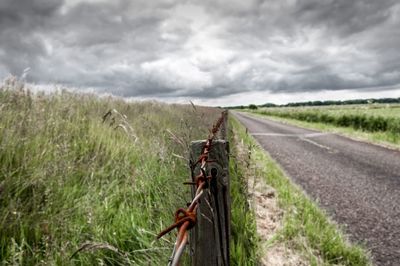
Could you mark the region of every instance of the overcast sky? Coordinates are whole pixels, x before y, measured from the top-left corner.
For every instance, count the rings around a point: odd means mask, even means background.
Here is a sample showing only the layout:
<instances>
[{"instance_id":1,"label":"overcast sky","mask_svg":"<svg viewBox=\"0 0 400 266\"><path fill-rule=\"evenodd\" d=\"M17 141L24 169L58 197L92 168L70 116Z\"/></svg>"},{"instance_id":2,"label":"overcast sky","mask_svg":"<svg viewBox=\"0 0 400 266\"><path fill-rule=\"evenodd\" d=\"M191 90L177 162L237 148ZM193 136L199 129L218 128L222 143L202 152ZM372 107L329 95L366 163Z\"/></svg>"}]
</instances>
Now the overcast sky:
<instances>
[{"instance_id":1,"label":"overcast sky","mask_svg":"<svg viewBox=\"0 0 400 266\"><path fill-rule=\"evenodd\" d=\"M0 79L10 74L21 76L25 69L28 82L39 84L58 84L131 98L164 100L170 102L193 100L200 104L222 105L272 102L281 103L289 101L339 99L362 97L400 97L400 0L204 0L200 1L144 0L0 0Z\"/></svg>"}]
</instances>

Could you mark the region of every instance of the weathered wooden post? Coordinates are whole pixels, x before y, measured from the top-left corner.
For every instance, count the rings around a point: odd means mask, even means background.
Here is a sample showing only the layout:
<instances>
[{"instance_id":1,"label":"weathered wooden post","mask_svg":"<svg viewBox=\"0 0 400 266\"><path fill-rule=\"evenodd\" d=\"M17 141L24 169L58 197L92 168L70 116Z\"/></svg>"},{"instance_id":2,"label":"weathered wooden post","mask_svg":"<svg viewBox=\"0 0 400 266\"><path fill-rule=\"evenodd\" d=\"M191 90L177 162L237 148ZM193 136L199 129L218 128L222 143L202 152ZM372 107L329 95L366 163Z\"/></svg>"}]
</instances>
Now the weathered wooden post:
<instances>
[{"instance_id":1,"label":"weathered wooden post","mask_svg":"<svg viewBox=\"0 0 400 266\"><path fill-rule=\"evenodd\" d=\"M229 168L229 143L224 140L213 140L207 165L207 176L213 176L200 200L197 215L197 222L195 227L191 230L190 247L193 254L192 263L193 266L213 265L224 266L229 265L230 219L230 191ZM206 142L207 141L195 141L191 142L191 159L193 163L197 161ZM199 174L200 167L196 166L192 174L192 179ZM193 187L192 192L192 197L195 192Z\"/></svg>"}]
</instances>

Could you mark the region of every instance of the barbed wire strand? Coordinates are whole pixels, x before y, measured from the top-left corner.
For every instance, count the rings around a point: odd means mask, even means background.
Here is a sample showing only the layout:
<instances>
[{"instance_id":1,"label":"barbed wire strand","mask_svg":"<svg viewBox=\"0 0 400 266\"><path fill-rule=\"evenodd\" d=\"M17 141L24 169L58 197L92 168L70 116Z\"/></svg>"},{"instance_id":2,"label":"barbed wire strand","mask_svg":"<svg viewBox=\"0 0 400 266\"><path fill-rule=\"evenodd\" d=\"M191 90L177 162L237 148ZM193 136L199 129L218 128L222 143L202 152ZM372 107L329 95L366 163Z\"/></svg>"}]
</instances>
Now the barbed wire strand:
<instances>
[{"instance_id":1,"label":"barbed wire strand","mask_svg":"<svg viewBox=\"0 0 400 266\"><path fill-rule=\"evenodd\" d=\"M222 124L225 120L227 112L224 111L211 129L206 142L202 149L201 154L192 169L197 165L200 164L200 174L195 177L195 182L185 182L185 184L192 184L196 185L196 190L195 195L187 209L180 208L175 213L175 223L158 234L157 240L177 227L178 231L177 238L175 242L172 254L169 260L169 266L174 266L178 265L180 259L188 242L188 231L196 225L198 204L199 200L203 194L206 183L211 180L212 176L207 176L206 172L207 164L209 162L209 153L212 146L212 142L215 138Z\"/></svg>"}]
</instances>

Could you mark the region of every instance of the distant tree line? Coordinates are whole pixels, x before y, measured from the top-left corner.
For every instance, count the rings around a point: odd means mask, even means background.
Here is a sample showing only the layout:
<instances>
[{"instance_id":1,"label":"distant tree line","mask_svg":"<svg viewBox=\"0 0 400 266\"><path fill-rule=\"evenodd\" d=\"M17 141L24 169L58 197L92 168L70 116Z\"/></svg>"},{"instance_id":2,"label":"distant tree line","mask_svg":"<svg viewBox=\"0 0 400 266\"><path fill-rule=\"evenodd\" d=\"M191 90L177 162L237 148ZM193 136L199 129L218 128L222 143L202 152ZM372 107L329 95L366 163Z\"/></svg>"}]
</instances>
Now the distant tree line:
<instances>
[{"instance_id":1,"label":"distant tree line","mask_svg":"<svg viewBox=\"0 0 400 266\"><path fill-rule=\"evenodd\" d=\"M283 106L289 107L304 106L316 106L337 105L343 105L362 104L366 104L381 103L385 104L385 103L389 104L390 103L400 103L400 98L382 98L378 99L373 98L369 99L359 99L349 100L339 101L341 100L335 101L330 100L328 101L311 101L305 102L289 103L285 105L280 105Z\"/></svg>"},{"instance_id":2,"label":"distant tree line","mask_svg":"<svg viewBox=\"0 0 400 266\"><path fill-rule=\"evenodd\" d=\"M331 100L325 101L316 101L298 102L290 103L282 105L272 104L274 103L267 103L260 105L251 104L247 106L243 105L237 106L225 107L228 109L256 109L259 107L288 107L311 106L318 106L341 105L364 104L371 104L375 103L386 104L400 103L400 98L380 98L378 99L373 98L369 99L362 99L346 100L340 101L342 100L335 101Z\"/></svg>"}]
</instances>

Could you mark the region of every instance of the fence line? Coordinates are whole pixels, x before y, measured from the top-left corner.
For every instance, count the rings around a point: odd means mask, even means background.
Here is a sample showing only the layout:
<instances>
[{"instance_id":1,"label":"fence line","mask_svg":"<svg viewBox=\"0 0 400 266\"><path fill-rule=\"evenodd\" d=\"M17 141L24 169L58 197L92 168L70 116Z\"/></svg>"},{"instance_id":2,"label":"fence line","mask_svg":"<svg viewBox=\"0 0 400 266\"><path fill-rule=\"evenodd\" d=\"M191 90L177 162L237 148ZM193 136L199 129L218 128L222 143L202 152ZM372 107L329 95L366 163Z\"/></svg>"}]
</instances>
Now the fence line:
<instances>
[{"instance_id":1,"label":"fence line","mask_svg":"<svg viewBox=\"0 0 400 266\"><path fill-rule=\"evenodd\" d=\"M195 163L191 165L192 174L196 166L200 165L200 171L199 175L195 176L193 182L185 182L184 184L195 185L195 191L194 196L187 209L179 208L175 213L175 222L170 226L158 234L157 240L177 227L178 232L171 257L168 265L173 266L177 265L188 241L188 230L192 229L197 224L197 212L199 205L199 199L201 198L213 177L213 175L207 175L207 164L214 161L209 160L209 154L211 150L213 142L222 125L226 121L227 111L224 111L213 126L203 147L202 148L200 156ZM226 129L224 127L222 134L224 137Z\"/></svg>"}]
</instances>

